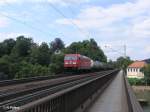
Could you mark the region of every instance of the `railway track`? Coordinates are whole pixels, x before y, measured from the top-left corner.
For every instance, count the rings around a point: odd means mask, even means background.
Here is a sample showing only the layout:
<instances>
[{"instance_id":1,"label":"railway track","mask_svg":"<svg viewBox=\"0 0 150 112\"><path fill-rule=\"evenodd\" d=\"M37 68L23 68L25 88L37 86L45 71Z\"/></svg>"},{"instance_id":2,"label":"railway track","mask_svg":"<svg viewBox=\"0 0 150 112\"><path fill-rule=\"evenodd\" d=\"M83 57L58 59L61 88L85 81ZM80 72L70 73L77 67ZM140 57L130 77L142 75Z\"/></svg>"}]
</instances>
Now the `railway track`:
<instances>
[{"instance_id":1,"label":"railway track","mask_svg":"<svg viewBox=\"0 0 150 112\"><path fill-rule=\"evenodd\" d=\"M15 84L4 86L0 87L0 100L1 98L0 102L4 100L2 99L6 100L10 96L14 94L16 95L20 93L20 95L23 91L25 95L25 91L30 92L30 90L35 90L34 93L38 87L39 90L40 88L48 86L49 87L57 85L55 84L60 84L65 82L66 81L71 81L79 79L83 77L86 77L91 75L94 73L89 73L89 75L78 75L63 77L56 78L54 79L50 79L37 81L30 82L18 84L17 85ZM101 72L104 73L106 72ZM11 96L14 97L16 96Z\"/></svg>"},{"instance_id":2,"label":"railway track","mask_svg":"<svg viewBox=\"0 0 150 112\"><path fill-rule=\"evenodd\" d=\"M35 92L38 91L49 88L55 86L59 85L60 84L66 83L72 81L77 80L84 77L87 77L82 75L80 76L73 76L54 79L41 81L35 82L31 82L26 84L22 84L13 86L9 86L1 88L0 89L0 103L5 100L9 100L9 99L18 97L26 94L30 94Z\"/></svg>"},{"instance_id":3,"label":"railway track","mask_svg":"<svg viewBox=\"0 0 150 112\"><path fill-rule=\"evenodd\" d=\"M64 77L67 75L65 74L60 74L56 75L44 76L33 77L20 79L6 80L1 80L0 83L0 87L9 86L10 85L14 85L26 83L37 81L40 81L49 79L53 79L57 78Z\"/></svg>"},{"instance_id":4,"label":"railway track","mask_svg":"<svg viewBox=\"0 0 150 112\"><path fill-rule=\"evenodd\" d=\"M20 84L33 82L45 80L50 79L54 79L62 77L67 77L69 73L69 76L80 75L85 73L76 73L72 72L74 73L69 72L67 73L57 74L57 75L43 76L33 77L20 79L6 80L0 80L0 87L3 87L11 85L16 85Z\"/></svg>"},{"instance_id":5,"label":"railway track","mask_svg":"<svg viewBox=\"0 0 150 112\"><path fill-rule=\"evenodd\" d=\"M31 102L35 101L39 99L50 95L58 92L62 90L87 81L92 80L98 77L102 77L113 72L112 70L110 71L101 72L95 73L90 73L86 75L79 75L67 77L60 78L48 80L44 80L42 84L41 85L41 81L33 82L34 84L29 83L27 84L24 83L14 87L17 89L14 89L13 91L8 87L10 86L4 87L2 87L3 89L0 88L0 106L4 111L4 112L10 109L19 107L27 104ZM22 88L20 87L24 87L20 90L18 88Z\"/></svg>"}]
</instances>

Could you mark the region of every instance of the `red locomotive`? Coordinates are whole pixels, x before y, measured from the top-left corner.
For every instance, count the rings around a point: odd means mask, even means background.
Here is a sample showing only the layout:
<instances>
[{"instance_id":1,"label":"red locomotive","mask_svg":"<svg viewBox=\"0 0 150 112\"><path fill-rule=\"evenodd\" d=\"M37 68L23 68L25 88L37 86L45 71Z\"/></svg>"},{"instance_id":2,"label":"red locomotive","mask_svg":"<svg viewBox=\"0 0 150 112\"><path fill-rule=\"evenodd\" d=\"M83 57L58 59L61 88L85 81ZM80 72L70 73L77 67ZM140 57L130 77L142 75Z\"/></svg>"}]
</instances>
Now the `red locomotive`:
<instances>
[{"instance_id":1,"label":"red locomotive","mask_svg":"<svg viewBox=\"0 0 150 112\"><path fill-rule=\"evenodd\" d=\"M70 68L75 69L91 69L92 64L92 60L89 58L85 56L78 54L66 54L64 60L64 68L68 69L72 69Z\"/></svg>"}]
</instances>

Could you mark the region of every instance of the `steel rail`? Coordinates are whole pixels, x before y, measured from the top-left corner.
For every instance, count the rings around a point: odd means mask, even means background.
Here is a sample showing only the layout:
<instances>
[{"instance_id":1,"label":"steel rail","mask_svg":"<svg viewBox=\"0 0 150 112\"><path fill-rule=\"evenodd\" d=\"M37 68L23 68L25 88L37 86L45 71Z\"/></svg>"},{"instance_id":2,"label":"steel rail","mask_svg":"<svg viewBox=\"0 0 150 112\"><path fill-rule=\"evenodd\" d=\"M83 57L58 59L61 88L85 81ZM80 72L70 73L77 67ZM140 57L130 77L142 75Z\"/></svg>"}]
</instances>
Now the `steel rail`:
<instances>
[{"instance_id":1,"label":"steel rail","mask_svg":"<svg viewBox=\"0 0 150 112\"><path fill-rule=\"evenodd\" d=\"M12 106L18 107L22 105L26 104L35 100L37 100L43 97L47 96L51 94L55 94L54 93L62 90L69 87L74 85L88 80L92 79L94 78L89 77L88 78L79 80L78 81L74 81L69 83L64 84L54 87L52 87L52 88L40 91L37 92L33 94L26 95L22 97L18 98L13 101L8 101L11 103L5 103L5 107Z\"/></svg>"},{"instance_id":2,"label":"steel rail","mask_svg":"<svg viewBox=\"0 0 150 112\"><path fill-rule=\"evenodd\" d=\"M19 104L21 104L21 102L26 102L27 103L31 101L33 101L33 99L37 100L38 98L45 97L47 93L48 96L51 92L52 95L52 93L58 92L56 90L60 90L59 91L65 88L68 88L69 85L69 87L77 84L85 81L90 80L96 77L98 76L96 76L94 77L87 77L90 79L83 79L69 83L70 84L66 83L68 84L61 85L58 87L56 87L49 89L34 93L35 94L28 95L21 97L20 97L16 99L11 100L7 102L3 103L3 105L7 106L14 105L18 103ZM109 70L108 75L110 72ZM105 71L104 74L106 73ZM105 75L101 76L102 77ZM54 92L54 91L54 90L56 91Z\"/></svg>"},{"instance_id":3,"label":"steel rail","mask_svg":"<svg viewBox=\"0 0 150 112\"><path fill-rule=\"evenodd\" d=\"M31 99L31 97L37 96L36 95L39 95L46 92L49 92L49 90L53 90L53 89L58 88L57 86L61 87L60 86L63 86L63 84L68 84L68 83L72 83L76 81L85 80L85 79L80 79L80 80L79 79L75 79L75 80L70 80L71 81L63 82L63 83L61 83L48 87L45 89L44 88L42 89L40 88L40 90L37 91L37 92L33 92L26 95L24 95L20 97L0 103L0 106L4 105L4 104L8 104L9 102L18 102L18 101L23 101L26 97L27 99ZM90 76L87 76L86 78L89 78ZM84 77L83 77L84 78ZM62 84L62 85L61 85ZM61 89L61 88L60 88ZM45 95L44 96L45 96ZM39 97L39 96L38 97Z\"/></svg>"},{"instance_id":4,"label":"steel rail","mask_svg":"<svg viewBox=\"0 0 150 112\"><path fill-rule=\"evenodd\" d=\"M44 80L56 78L60 77L61 76L57 76L51 75L53 76L43 76L33 77L20 79L6 80L1 80L0 83L0 87L12 85L26 83L36 81Z\"/></svg>"},{"instance_id":5,"label":"steel rail","mask_svg":"<svg viewBox=\"0 0 150 112\"><path fill-rule=\"evenodd\" d=\"M2 94L0 91L0 102L4 101L5 100L10 100L8 99L19 97L19 96L31 93L35 93L34 92L49 88L55 86L59 85L60 84L66 83L72 81L80 79L78 78L83 78L88 76L77 76L79 77L75 76L77 77L73 76L75 77L67 77L66 80L57 80L60 82L56 82L56 81L51 83L50 81L46 83L41 85L37 85L35 84L28 87L28 86L25 88L23 89L22 87L22 90L14 91L13 90L11 91L2 92Z\"/></svg>"},{"instance_id":6,"label":"steel rail","mask_svg":"<svg viewBox=\"0 0 150 112\"><path fill-rule=\"evenodd\" d=\"M39 93L40 93L46 90L46 91L50 89L48 88L54 88L52 87L59 86L61 84L67 83L66 84L71 82L72 84L72 81L78 81L82 80L79 78L94 78L91 74L83 77L82 75L82 77L78 77L75 79L73 79L61 82L60 84L60 82L56 84L49 86L47 86L43 88L40 88L38 91L38 87L37 89L37 92L40 91ZM4 104L4 102L0 103L0 106L5 104L12 101L16 100L17 102L20 98L21 99L24 97L19 97L19 98L6 101L5 102ZM32 94L31 93L27 93L32 95L37 94L35 93L36 91L34 91L34 92L32 91L31 90ZM101 75L105 74L105 72L102 74ZM84 80L86 79L81 79L83 80ZM80 79L81 80L79 80L79 79ZM24 96L25 96L25 95L24 94ZM28 96L28 95L27 94L27 96Z\"/></svg>"},{"instance_id":7,"label":"steel rail","mask_svg":"<svg viewBox=\"0 0 150 112\"><path fill-rule=\"evenodd\" d=\"M19 84L17 87L9 89L0 90L0 102L2 102L2 101L17 97L23 95L31 93L44 89L60 84L64 83L64 82L76 80L83 77L87 77L88 75L83 75L79 76L80 75L77 75L73 76L63 77L66 79L64 80L60 78L54 79L53 81L51 80L47 80L49 81L45 83L44 81L41 86L41 82L39 83L37 82L33 84L34 83L21 85L21 89ZM101 73L105 73L106 71L102 72L98 72ZM92 73L88 74L90 75L94 74L93 73ZM54 82L55 79L57 82ZM96 74L95 72L94 75L95 74Z\"/></svg>"},{"instance_id":8,"label":"steel rail","mask_svg":"<svg viewBox=\"0 0 150 112\"><path fill-rule=\"evenodd\" d=\"M97 77L91 80L89 80L85 82L80 83L69 88L65 89L63 89L63 90L56 93L43 98L27 104L22 106L15 110L15 112L27 112L31 110L29 109L31 109L39 105L45 104L44 103L49 101L52 100L53 100L64 95L68 93L69 95L69 92L76 90L89 84L90 84L95 81L98 81L98 79L103 79L101 78L109 77L109 79L111 75L111 78L113 73L115 74L119 71L117 70L116 70L112 72L104 75L102 76ZM62 112L66 112L64 111L62 110ZM10 112L12 112L11 110Z\"/></svg>"},{"instance_id":9,"label":"steel rail","mask_svg":"<svg viewBox=\"0 0 150 112\"><path fill-rule=\"evenodd\" d=\"M71 76L76 75L80 75L80 73L76 73L78 74L68 74L70 75L66 74L61 74L53 75L45 76L41 76L26 78L19 79L5 80L0 80L0 87L12 85L19 84L27 83L30 82L43 80L52 79L63 77ZM101 71L104 72L106 71Z\"/></svg>"}]
</instances>

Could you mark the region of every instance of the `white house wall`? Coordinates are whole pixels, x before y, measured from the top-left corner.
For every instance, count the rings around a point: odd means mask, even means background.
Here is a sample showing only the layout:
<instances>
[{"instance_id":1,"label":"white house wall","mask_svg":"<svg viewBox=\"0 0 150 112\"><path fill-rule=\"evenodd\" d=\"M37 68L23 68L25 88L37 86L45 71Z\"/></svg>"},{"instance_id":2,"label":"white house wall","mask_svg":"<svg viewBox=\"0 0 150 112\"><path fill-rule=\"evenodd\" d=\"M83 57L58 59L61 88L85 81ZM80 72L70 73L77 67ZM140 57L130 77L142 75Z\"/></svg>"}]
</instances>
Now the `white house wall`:
<instances>
[{"instance_id":1,"label":"white house wall","mask_svg":"<svg viewBox=\"0 0 150 112\"><path fill-rule=\"evenodd\" d=\"M143 78L144 78L144 75L141 71L140 73L140 68L127 68L127 77L130 78L140 78L138 79Z\"/></svg>"}]
</instances>

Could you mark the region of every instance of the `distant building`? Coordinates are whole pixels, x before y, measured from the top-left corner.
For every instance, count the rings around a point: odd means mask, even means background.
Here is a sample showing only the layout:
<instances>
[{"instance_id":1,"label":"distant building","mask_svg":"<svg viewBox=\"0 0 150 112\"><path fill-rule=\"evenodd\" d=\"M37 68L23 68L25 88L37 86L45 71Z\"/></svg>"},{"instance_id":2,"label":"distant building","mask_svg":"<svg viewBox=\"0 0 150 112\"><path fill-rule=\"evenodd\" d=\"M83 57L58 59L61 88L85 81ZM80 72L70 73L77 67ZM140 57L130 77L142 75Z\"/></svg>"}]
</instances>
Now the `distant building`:
<instances>
[{"instance_id":1,"label":"distant building","mask_svg":"<svg viewBox=\"0 0 150 112\"><path fill-rule=\"evenodd\" d=\"M144 73L141 72L141 68L142 68L148 64L144 61L136 61L134 62L128 66L127 71L127 77L132 78L144 78Z\"/></svg>"},{"instance_id":2,"label":"distant building","mask_svg":"<svg viewBox=\"0 0 150 112\"><path fill-rule=\"evenodd\" d=\"M148 64L150 64L150 59L144 59L146 60L142 60L144 61Z\"/></svg>"}]
</instances>

